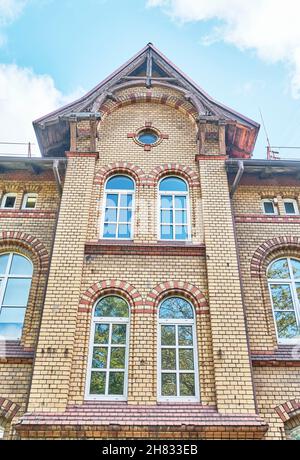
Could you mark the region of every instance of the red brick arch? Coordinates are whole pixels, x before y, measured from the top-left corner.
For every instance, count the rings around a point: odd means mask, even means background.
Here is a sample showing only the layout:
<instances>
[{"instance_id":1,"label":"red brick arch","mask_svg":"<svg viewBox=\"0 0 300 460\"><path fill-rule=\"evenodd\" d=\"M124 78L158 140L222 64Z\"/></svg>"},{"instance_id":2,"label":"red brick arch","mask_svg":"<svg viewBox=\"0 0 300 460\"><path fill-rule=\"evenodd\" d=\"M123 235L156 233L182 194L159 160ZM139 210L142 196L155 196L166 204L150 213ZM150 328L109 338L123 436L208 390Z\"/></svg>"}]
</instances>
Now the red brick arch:
<instances>
[{"instance_id":1,"label":"red brick arch","mask_svg":"<svg viewBox=\"0 0 300 460\"><path fill-rule=\"evenodd\" d=\"M208 303L206 298L199 288L187 282L177 281L167 281L156 286L148 295L145 304L146 307L152 309L154 313L157 311L158 306L162 300L168 296L174 295L178 295L182 296L191 301L195 308L197 314L208 313Z\"/></svg>"},{"instance_id":2,"label":"red brick arch","mask_svg":"<svg viewBox=\"0 0 300 460\"><path fill-rule=\"evenodd\" d=\"M261 245L257 249L254 254L251 261L250 269L251 277L254 278L259 278L266 274L267 267L270 262L271 256L276 253L287 251L295 250L300 251L300 237L283 236L281 237L275 237L271 239L266 241Z\"/></svg>"},{"instance_id":3,"label":"red brick arch","mask_svg":"<svg viewBox=\"0 0 300 460\"><path fill-rule=\"evenodd\" d=\"M79 304L79 311L84 312L90 312L93 308L96 301L103 296L112 294L119 295L127 300L131 308L132 313L137 309L143 305L143 300L140 294L136 288L132 285L124 281L113 279L115 280L107 280L98 282L93 285L86 290L81 297Z\"/></svg>"},{"instance_id":4,"label":"red brick arch","mask_svg":"<svg viewBox=\"0 0 300 460\"><path fill-rule=\"evenodd\" d=\"M132 177L135 181L137 185L145 185L147 182L147 177L144 171L139 167L129 162L120 161L103 166L101 168L96 174L95 179L95 184L103 185L108 178L116 174L126 174Z\"/></svg>"},{"instance_id":5,"label":"red brick arch","mask_svg":"<svg viewBox=\"0 0 300 460\"><path fill-rule=\"evenodd\" d=\"M4 231L0 233L0 249L8 247L11 249L19 247L23 248L30 252L37 261L38 261L41 272L48 270L49 262L49 254L46 248L42 242L37 238L31 235L22 232L14 231Z\"/></svg>"},{"instance_id":6,"label":"red brick arch","mask_svg":"<svg viewBox=\"0 0 300 460\"><path fill-rule=\"evenodd\" d=\"M149 185L157 186L159 180L165 176L170 175L175 175L184 178L188 183L190 187L199 187L200 185L198 174L188 166L176 163L170 163L172 164L167 164L156 166L150 173L148 177L148 181Z\"/></svg>"},{"instance_id":7,"label":"red brick arch","mask_svg":"<svg viewBox=\"0 0 300 460\"><path fill-rule=\"evenodd\" d=\"M13 419L20 409L19 405L6 398L4 398L0 397L0 418L2 418L7 421L9 421Z\"/></svg>"},{"instance_id":8,"label":"red brick arch","mask_svg":"<svg viewBox=\"0 0 300 460\"><path fill-rule=\"evenodd\" d=\"M288 422L295 417L300 415L300 401L292 400L290 400L276 407L275 410L283 422L286 423Z\"/></svg>"}]
</instances>

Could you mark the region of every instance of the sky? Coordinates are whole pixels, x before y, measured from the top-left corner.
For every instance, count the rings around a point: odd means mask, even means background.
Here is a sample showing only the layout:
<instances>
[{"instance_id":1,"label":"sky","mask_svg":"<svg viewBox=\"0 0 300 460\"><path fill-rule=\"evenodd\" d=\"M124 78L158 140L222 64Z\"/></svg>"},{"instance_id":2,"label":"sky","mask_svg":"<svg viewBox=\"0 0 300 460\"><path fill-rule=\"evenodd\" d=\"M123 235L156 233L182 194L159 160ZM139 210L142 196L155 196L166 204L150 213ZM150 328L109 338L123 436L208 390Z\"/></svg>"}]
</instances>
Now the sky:
<instances>
[{"instance_id":1,"label":"sky","mask_svg":"<svg viewBox=\"0 0 300 460\"><path fill-rule=\"evenodd\" d=\"M260 123L262 113L272 146L299 146L299 150L281 150L281 158L300 158L300 29L299 24L300 0L252 0L248 3L244 0L25 0L0 0L0 142L36 142L32 126L32 121L79 97L92 88L146 45L150 41L215 99ZM266 158L267 139L262 126L253 158ZM0 153L24 153L25 147L0 145ZM38 147L33 145L34 152L38 154Z\"/></svg>"}]
</instances>

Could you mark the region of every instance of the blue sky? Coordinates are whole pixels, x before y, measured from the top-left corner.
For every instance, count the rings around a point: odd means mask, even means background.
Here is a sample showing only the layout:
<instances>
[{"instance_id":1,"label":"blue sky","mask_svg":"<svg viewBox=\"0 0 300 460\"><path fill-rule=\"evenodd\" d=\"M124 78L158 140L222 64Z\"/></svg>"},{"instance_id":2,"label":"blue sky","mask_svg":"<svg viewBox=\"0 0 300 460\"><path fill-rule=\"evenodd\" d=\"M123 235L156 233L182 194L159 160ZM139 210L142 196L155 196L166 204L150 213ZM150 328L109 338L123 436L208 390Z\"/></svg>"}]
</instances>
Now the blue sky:
<instances>
[{"instance_id":1,"label":"blue sky","mask_svg":"<svg viewBox=\"0 0 300 460\"><path fill-rule=\"evenodd\" d=\"M21 141L34 140L30 125L32 120L89 90L122 64L150 41L213 97L260 123L259 107L262 109L272 145L300 145L300 101L297 83L298 73L297 62L291 62L281 49L269 58L262 33L261 43L253 42L247 37L243 37L238 26L243 25L247 12L238 10L235 23L220 11L199 11L203 0L185 0L186 9L182 13L182 0L166 1L122 0L0 0L0 122L5 116L4 129L0 135L0 141ZM266 141L262 128L255 152L255 157L264 157ZM228 25L235 30L223 30L215 37L216 27ZM225 7L235 0L221 0ZM294 37L296 50L298 43L298 37ZM284 151L282 155L286 157L292 153ZM300 156L300 150L292 154ZM276 41L271 51L277 46ZM19 128L16 133L16 122Z\"/></svg>"}]
</instances>

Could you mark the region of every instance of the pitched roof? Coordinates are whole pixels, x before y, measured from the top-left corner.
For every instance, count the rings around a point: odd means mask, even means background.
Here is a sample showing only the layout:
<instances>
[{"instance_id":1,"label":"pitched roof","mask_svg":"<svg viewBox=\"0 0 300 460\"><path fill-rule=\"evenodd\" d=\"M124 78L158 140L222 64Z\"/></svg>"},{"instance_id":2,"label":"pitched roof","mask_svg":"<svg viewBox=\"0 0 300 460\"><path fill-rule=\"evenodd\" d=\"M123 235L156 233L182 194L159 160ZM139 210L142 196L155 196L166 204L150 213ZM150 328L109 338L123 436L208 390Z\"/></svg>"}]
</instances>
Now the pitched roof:
<instances>
[{"instance_id":1,"label":"pitched roof","mask_svg":"<svg viewBox=\"0 0 300 460\"><path fill-rule=\"evenodd\" d=\"M165 57L153 44L149 43L131 59L114 72L84 96L77 100L33 122L42 155L62 156L62 151L69 149L69 125L65 117L78 113L93 114L97 111L108 96L123 83L139 85L143 85L147 87L164 85L179 89L187 96L191 98L199 117L215 117L235 126L228 127L228 142L237 148L236 152L244 152L248 156L252 154L259 128L259 124L216 101ZM238 135L245 136L246 132L246 141L239 143Z\"/></svg>"}]
</instances>

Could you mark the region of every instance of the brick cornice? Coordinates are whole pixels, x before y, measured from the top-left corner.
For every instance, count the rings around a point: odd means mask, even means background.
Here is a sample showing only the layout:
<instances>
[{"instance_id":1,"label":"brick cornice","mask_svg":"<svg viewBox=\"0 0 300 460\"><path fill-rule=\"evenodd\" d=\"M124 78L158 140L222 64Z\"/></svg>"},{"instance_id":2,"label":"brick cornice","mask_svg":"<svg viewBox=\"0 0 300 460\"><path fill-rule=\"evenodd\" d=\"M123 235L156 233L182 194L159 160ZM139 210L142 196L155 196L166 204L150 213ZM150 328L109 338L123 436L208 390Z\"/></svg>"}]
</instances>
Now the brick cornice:
<instances>
[{"instance_id":1,"label":"brick cornice","mask_svg":"<svg viewBox=\"0 0 300 460\"><path fill-rule=\"evenodd\" d=\"M198 257L205 256L205 245L203 244L196 245L176 244L172 243L168 244L167 243L163 244L140 243L126 242L119 243L101 240L97 242L87 242L85 246L85 254L90 255L129 255L127 256L136 255L159 256L185 256Z\"/></svg>"},{"instance_id":2,"label":"brick cornice","mask_svg":"<svg viewBox=\"0 0 300 460\"><path fill-rule=\"evenodd\" d=\"M20 218L24 219L28 218L33 219L55 219L56 217L56 212L50 211L44 211L34 210L30 211L26 210L10 210L6 209L4 210L0 210L0 218Z\"/></svg>"},{"instance_id":3,"label":"brick cornice","mask_svg":"<svg viewBox=\"0 0 300 460\"><path fill-rule=\"evenodd\" d=\"M235 216L235 219L236 223L270 223L275 224L279 223L284 224L300 224L300 216L268 216L260 214L240 214Z\"/></svg>"}]
</instances>

